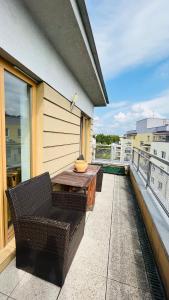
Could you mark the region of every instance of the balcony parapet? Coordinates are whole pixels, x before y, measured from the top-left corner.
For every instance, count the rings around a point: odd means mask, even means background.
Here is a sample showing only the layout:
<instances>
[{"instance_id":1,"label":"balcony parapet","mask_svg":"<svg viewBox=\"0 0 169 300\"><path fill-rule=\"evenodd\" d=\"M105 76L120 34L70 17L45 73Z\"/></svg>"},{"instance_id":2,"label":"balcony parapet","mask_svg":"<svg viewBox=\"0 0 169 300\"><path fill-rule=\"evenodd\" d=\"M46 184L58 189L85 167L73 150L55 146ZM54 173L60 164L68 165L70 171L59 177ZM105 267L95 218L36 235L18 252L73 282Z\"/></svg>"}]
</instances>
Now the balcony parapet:
<instances>
[{"instance_id":1,"label":"balcony parapet","mask_svg":"<svg viewBox=\"0 0 169 300\"><path fill-rule=\"evenodd\" d=\"M133 187L144 221L149 238L154 254L155 259L159 269L160 273L167 295L167 299L169 299L169 237L169 218L168 216L150 189L146 184L144 179L138 172L138 171L134 165L130 165L130 176Z\"/></svg>"}]
</instances>

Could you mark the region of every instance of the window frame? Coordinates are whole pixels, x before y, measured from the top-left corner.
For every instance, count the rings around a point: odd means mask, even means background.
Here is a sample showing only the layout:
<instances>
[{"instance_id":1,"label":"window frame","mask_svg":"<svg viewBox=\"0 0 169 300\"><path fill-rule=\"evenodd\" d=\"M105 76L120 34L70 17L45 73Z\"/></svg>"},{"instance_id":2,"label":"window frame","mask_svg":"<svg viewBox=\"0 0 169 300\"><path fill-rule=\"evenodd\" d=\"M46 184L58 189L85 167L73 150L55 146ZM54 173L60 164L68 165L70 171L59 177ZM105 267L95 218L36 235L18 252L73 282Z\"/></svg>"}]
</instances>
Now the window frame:
<instances>
[{"instance_id":1,"label":"window frame","mask_svg":"<svg viewBox=\"0 0 169 300\"><path fill-rule=\"evenodd\" d=\"M158 190L162 191L160 190L162 190L162 186L163 186L162 182L158 181Z\"/></svg>"},{"instance_id":2,"label":"window frame","mask_svg":"<svg viewBox=\"0 0 169 300\"><path fill-rule=\"evenodd\" d=\"M31 112L31 125L30 123L31 131L31 176L36 176L36 114L37 110L36 99L36 89L37 87L36 82L24 73L17 69L11 64L6 61L0 57L0 113L1 117L0 128L0 138L2 142L2 146L0 150L0 177L4 179L0 183L0 249L4 247L10 240L10 239L14 237L14 233L13 228L8 230L8 224L7 201L5 191L7 188L7 183L6 160L6 139L5 116L5 88L4 75L6 71L10 73L18 78L22 80L31 86L31 94L30 96L31 100L31 104L30 108Z\"/></svg>"},{"instance_id":3,"label":"window frame","mask_svg":"<svg viewBox=\"0 0 169 300\"><path fill-rule=\"evenodd\" d=\"M157 150L155 149L153 149L153 154L157 156Z\"/></svg>"},{"instance_id":4,"label":"window frame","mask_svg":"<svg viewBox=\"0 0 169 300\"><path fill-rule=\"evenodd\" d=\"M161 151L161 157L164 159L166 159L166 152L165 151Z\"/></svg>"}]
</instances>

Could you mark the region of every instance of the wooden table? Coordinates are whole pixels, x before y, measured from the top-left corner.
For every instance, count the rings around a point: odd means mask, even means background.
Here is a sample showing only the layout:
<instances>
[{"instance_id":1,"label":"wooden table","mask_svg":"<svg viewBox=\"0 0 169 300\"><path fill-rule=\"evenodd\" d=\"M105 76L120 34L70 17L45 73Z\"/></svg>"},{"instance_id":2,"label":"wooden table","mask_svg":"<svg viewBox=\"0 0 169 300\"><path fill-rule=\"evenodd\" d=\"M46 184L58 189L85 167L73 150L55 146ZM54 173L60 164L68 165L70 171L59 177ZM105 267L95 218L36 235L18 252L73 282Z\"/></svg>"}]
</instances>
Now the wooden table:
<instances>
[{"instance_id":1,"label":"wooden table","mask_svg":"<svg viewBox=\"0 0 169 300\"><path fill-rule=\"evenodd\" d=\"M67 170L59 174L52 178L52 183L54 186L57 185L61 185L63 189L70 191L82 192L86 194L87 198L87 208L88 210L92 210L94 206L95 200L96 184L97 174L100 169L100 167L99 166L89 165L86 172L84 173L78 173L73 170L73 168Z\"/></svg>"}]
</instances>

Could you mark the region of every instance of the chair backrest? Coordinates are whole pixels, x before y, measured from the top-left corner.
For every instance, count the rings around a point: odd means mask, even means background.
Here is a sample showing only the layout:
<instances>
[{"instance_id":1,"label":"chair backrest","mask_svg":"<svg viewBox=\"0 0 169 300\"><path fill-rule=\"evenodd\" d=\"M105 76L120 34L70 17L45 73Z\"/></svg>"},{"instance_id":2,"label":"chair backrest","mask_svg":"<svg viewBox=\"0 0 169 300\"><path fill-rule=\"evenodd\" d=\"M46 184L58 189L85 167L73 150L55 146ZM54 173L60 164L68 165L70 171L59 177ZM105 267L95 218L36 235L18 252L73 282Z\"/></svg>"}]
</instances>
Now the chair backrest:
<instances>
[{"instance_id":1,"label":"chair backrest","mask_svg":"<svg viewBox=\"0 0 169 300\"><path fill-rule=\"evenodd\" d=\"M23 182L19 184L15 187L7 190L6 193L9 203L11 210L13 222L14 222L20 217L24 215L34 215L35 212L47 201L51 201L52 184L51 183L50 177L48 172L47 172Z\"/></svg>"}]
</instances>

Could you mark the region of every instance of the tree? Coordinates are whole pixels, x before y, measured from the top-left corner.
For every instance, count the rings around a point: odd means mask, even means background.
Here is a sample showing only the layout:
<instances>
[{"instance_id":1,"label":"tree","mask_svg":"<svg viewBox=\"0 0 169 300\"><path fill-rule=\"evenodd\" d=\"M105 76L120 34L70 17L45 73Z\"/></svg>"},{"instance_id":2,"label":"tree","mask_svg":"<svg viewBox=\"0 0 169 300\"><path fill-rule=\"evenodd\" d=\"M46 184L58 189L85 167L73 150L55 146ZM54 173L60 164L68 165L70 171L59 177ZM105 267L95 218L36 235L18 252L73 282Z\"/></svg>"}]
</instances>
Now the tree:
<instances>
[{"instance_id":1,"label":"tree","mask_svg":"<svg viewBox=\"0 0 169 300\"><path fill-rule=\"evenodd\" d=\"M117 135L109 135L100 134L96 135L96 141L98 144L102 143L100 144L105 144L109 145L116 142L116 143L119 142L119 136Z\"/></svg>"}]
</instances>

